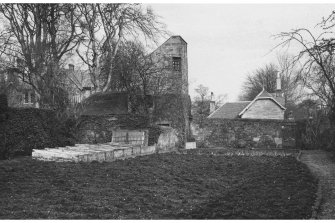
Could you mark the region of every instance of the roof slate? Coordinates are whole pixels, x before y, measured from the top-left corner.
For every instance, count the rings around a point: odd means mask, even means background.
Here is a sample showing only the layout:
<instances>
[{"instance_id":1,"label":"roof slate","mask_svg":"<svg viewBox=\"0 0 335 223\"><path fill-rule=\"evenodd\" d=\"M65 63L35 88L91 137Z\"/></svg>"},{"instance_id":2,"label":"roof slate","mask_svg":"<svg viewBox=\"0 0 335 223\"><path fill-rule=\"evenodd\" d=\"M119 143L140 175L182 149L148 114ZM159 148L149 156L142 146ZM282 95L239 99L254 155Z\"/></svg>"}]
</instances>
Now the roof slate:
<instances>
[{"instance_id":1,"label":"roof slate","mask_svg":"<svg viewBox=\"0 0 335 223\"><path fill-rule=\"evenodd\" d=\"M237 118L239 113L251 102L249 101L240 101L238 102L230 102L226 103L211 114L208 118L215 118L230 119Z\"/></svg>"}]
</instances>

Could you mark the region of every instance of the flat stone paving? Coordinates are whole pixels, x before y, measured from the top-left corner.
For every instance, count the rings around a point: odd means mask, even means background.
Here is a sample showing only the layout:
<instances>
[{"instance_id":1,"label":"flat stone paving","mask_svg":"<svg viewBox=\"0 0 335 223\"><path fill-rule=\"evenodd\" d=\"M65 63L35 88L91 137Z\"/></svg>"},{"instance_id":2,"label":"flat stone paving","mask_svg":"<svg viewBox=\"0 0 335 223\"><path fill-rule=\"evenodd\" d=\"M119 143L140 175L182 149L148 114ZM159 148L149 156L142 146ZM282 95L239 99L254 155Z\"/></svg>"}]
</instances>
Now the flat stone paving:
<instances>
[{"instance_id":1,"label":"flat stone paving","mask_svg":"<svg viewBox=\"0 0 335 223\"><path fill-rule=\"evenodd\" d=\"M331 158L331 153L325 151L319 150L303 150L300 157L301 162L305 163L311 170L313 174L315 174L319 179L321 184L322 192L322 197L320 210L318 212L316 218L319 219L335 219L335 164L334 159Z\"/></svg>"}]
</instances>

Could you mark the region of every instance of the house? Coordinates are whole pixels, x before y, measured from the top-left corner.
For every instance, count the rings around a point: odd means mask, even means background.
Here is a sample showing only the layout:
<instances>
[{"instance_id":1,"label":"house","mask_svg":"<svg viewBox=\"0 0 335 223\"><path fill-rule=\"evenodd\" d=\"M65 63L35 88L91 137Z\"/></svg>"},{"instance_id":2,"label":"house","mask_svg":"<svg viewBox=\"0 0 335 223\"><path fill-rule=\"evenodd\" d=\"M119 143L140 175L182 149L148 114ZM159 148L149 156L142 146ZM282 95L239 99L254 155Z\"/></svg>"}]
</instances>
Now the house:
<instances>
[{"instance_id":1,"label":"house","mask_svg":"<svg viewBox=\"0 0 335 223\"><path fill-rule=\"evenodd\" d=\"M5 69L0 74L0 80L1 86L6 92L8 99L8 103L10 107L20 107L25 108L30 107L35 108L39 108L38 95L34 88L29 84L24 82L15 74L13 69ZM69 100L71 104L76 104L81 102L85 98L92 94L93 85L91 84L90 77L87 71L79 70L75 70L73 64L68 64L68 68L64 68L60 69L60 74L63 78L62 86L61 87L65 89L68 94Z\"/></svg>"},{"instance_id":2,"label":"house","mask_svg":"<svg viewBox=\"0 0 335 223\"><path fill-rule=\"evenodd\" d=\"M222 106L209 115L208 118L231 119L271 119L284 120L284 114L286 109L284 106L284 100L282 92L281 94L280 78L277 78L277 91L274 93L269 93L264 89L251 101L244 101L230 102L226 103Z\"/></svg>"},{"instance_id":3,"label":"house","mask_svg":"<svg viewBox=\"0 0 335 223\"><path fill-rule=\"evenodd\" d=\"M69 67L61 70L64 74L65 84L64 88L66 88L68 94L69 100L72 105L76 105L89 96L94 93L93 87L88 70L75 69L75 68L74 64L70 63L69 62L68 66Z\"/></svg>"},{"instance_id":4,"label":"house","mask_svg":"<svg viewBox=\"0 0 335 223\"><path fill-rule=\"evenodd\" d=\"M10 69L5 69L7 70L2 70L0 74L1 89L2 93L6 93L8 100L8 106L11 107L29 107L38 108L39 104L37 100L36 99L36 95L35 91L32 86L24 82L15 75L14 76L14 71Z\"/></svg>"}]
</instances>

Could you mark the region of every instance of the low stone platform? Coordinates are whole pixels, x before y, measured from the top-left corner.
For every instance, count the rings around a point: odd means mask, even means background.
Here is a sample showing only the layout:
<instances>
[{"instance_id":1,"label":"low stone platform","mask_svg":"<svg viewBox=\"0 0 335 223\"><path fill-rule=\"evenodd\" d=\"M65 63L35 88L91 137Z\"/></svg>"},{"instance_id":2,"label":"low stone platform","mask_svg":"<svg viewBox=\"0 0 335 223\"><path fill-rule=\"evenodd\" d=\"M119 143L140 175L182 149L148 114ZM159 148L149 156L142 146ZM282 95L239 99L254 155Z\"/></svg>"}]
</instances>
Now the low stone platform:
<instances>
[{"instance_id":1,"label":"low stone platform","mask_svg":"<svg viewBox=\"0 0 335 223\"><path fill-rule=\"evenodd\" d=\"M32 154L32 158L35 159L47 161L66 162L89 162L93 161L104 162L113 161L117 159L121 159L133 157L143 155L147 155L152 154L156 152L156 147L154 146L128 145L116 143L108 143L104 144L77 144L74 146L70 146L54 148L47 148L43 150L33 150Z\"/></svg>"}]
</instances>

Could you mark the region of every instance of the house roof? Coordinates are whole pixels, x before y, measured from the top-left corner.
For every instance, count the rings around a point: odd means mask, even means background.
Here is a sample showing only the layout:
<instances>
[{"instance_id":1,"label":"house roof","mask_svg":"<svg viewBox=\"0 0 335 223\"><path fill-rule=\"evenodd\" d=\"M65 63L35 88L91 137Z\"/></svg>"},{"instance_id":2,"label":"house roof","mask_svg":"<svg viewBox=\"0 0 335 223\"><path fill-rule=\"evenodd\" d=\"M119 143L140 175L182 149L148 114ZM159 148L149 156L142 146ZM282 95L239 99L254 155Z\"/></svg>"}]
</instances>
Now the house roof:
<instances>
[{"instance_id":1,"label":"house roof","mask_svg":"<svg viewBox=\"0 0 335 223\"><path fill-rule=\"evenodd\" d=\"M237 102L228 102L223 105L212 113L212 114L207 117L209 118L215 118L230 119L237 118L239 114L250 102L251 101L239 101Z\"/></svg>"},{"instance_id":2,"label":"house roof","mask_svg":"<svg viewBox=\"0 0 335 223\"><path fill-rule=\"evenodd\" d=\"M264 89L253 99L255 100L251 101L246 101L230 102L226 103L215 111L210 115L207 117L210 118L233 119L243 115L243 113L249 109L255 101L260 100L269 99L271 100L278 105L281 109L286 110L286 109L282 104L283 98L281 97L275 97Z\"/></svg>"},{"instance_id":3,"label":"house roof","mask_svg":"<svg viewBox=\"0 0 335 223\"><path fill-rule=\"evenodd\" d=\"M179 38L184 42L187 44L187 42L179 35L175 35L170 37L171 38Z\"/></svg>"},{"instance_id":4,"label":"house roof","mask_svg":"<svg viewBox=\"0 0 335 223\"><path fill-rule=\"evenodd\" d=\"M178 38L183 42L186 44L188 43L179 35L175 35L173 36L172 36L165 41L159 46L148 55L150 55L157 51L168 42L172 39Z\"/></svg>"},{"instance_id":5,"label":"house roof","mask_svg":"<svg viewBox=\"0 0 335 223\"><path fill-rule=\"evenodd\" d=\"M256 98L265 98L274 97L264 89L259 93L260 94L255 97Z\"/></svg>"},{"instance_id":6,"label":"house roof","mask_svg":"<svg viewBox=\"0 0 335 223\"><path fill-rule=\"evenodd\" d=\"M254 99L254 100L249 103L239 114L239 116L241 116L251 107L254 102L255 104L255 101L265 99L269 99L275 102L281 109L286 110L286 108L280 103L269 93L263 88L263 89Z\"/></svg>"},{"instance_id":7,"label":"house roof","mask_svg":"<svg viewBox=\"0 0 335 223\"><path fill-rule=\"evenodd\" d=\"M285 104L285 101L284 97L280 96L276 96L276 93L270 93L274 99L278 102L283 105Z\"/></svg>"}]
</instances>

